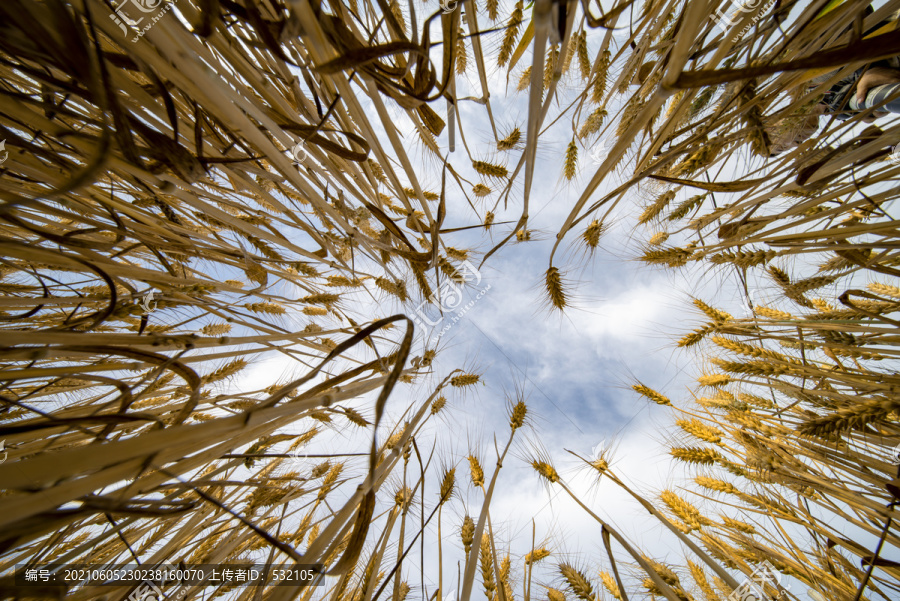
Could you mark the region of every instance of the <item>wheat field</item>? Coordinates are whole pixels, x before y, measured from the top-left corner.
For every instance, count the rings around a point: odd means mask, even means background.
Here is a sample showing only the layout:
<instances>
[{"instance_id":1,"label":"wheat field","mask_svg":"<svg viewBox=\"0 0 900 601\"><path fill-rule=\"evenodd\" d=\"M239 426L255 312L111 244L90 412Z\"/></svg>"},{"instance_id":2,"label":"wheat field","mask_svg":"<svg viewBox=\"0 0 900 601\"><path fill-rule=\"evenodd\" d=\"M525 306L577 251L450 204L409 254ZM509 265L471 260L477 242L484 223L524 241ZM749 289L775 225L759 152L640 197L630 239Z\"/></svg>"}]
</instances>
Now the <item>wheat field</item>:
<instances>
[{"instance_id":1,"label":"wheat field","mask_svg":"<svg viewBox=\"0 0 900 601\"><path fill-rule=\"evenodd\" d=\"M780 141L800 128L833 85L863 66L900 55L897 0L874 5L854 0L737 4L679 0L611 1L229 0L4 0L0 5L0 330L0 590L4 598L133 599L139 582L18 582L13 572L53 564L105 568L242 564L317 566L312 585L279 585L271 572L251 586L206 582L165 589L170 598L242 600L486 601L806 599L851 601L900 598L900 534L892 512L900 497L900 245L900 223L889 215L898 196L900 121L867 108L844 121L825 114L814 133L795 147L775 153ZM629 515L604 517L603 496L582 495L558 456L544 448L531 399L520 390L494 402L496 419L466 437L445 421L479 390L487 369L474 361L448 365L440 331L450 301L501 259L537 247L535 320L592 308L578 295L578 274L614 231L624 231L638 250L631 268L664 271L674 278L689 270L736 283L747 311L736 318L715 298L685 298L679 323L703 324L672 336L662 353L689 357L699 376L689 391L658 389L634 379L628 397L666 413L665 438L671 461L691 475L682 487L636 489L610 453L574 458L591 480L624 493L681 552L662 560L624 534ZM572 557L559 537L532 534L532 544L514 547L493 504L500 474L515 470L574 504L593 528L591 551ZM753 596L735 596L762 565L775 571ZM542 213L547 179L567 192L552 200L555 220ZM290 370L246 376L272 356ZM447 452L449 441L466 438L462 454ZM323 442L337 434L345 449Z\"/></svg>"}]
</instances>

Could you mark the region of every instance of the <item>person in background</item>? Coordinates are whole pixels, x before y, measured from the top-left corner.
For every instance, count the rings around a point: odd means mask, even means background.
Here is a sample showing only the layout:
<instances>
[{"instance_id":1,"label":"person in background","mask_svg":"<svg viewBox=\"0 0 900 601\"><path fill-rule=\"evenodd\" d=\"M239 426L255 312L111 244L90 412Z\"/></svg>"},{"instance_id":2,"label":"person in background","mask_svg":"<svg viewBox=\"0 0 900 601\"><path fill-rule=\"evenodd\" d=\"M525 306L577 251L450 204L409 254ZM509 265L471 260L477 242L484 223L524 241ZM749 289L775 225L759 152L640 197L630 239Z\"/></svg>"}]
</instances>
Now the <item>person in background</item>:
<instances>
[{"instance_id":1,"label":"person in background","mask_svg":"<svg viewBox=\"0 0 900 601\"><path fill-rule=\"evenodd\" d=\"M881 109L875 112L875 116L884 116L890 113L900 113L900 69L887 67L873 67L863 73L855 88L856 93L849 105L852 110L861 111L878 105Z\"/></svg>"},{"instance_id":2,"label":"person in background","mask_svg":"<svg viewBox=\"0 0 900 601\"><path fill-rule=\"evenodd\" d=\"M770 156L775 156L785 151L797 147L818 131L820 115L830 115L840 120L846 120L858 113L874 107L880 107L863 120L867 123L891 113L900 113L900 58L893 57L865 65L833 85L820 102L812 106L799 117L788 117L766 128L770 141ZM866 32L867 36L882 32L884 28L897 26L898 11ZM809 80L806 92L832 78L836 71L832 71ZM874 10L868 6L865 15L871 14Z\"/></svg>"}]
</instances>

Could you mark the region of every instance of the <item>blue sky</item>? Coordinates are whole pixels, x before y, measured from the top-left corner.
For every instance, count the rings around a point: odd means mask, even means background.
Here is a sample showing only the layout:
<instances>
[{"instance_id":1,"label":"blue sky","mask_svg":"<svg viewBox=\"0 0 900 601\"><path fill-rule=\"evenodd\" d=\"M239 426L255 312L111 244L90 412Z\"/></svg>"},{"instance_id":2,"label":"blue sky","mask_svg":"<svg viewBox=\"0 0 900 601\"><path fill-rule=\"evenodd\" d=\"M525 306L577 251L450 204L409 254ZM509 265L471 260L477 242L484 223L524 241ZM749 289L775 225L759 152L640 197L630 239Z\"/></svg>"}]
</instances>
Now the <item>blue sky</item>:
<instances>
[{"instance_id":1,"label":"blue sky","mask_svg":"<svg viewBox=\"0 0 900 601\"><path fill-rule=\"evenodd\" d=\"M546 309L542 284L552 239L595 165L590 156L590 145L581 152L577 180L570 183L562 179L562 156L571 134L570 124L564 119L541 135L538 167L532 194L532 225L543 240L509 244L481 267L481 284L467 292L464 303L477 297L478 289L491 286L440 341L435 377L397 390L388 410L405 407L405 398L422 399L442 376L458 366L482 375L483 383L460 392L450 388L448 412L435 426L450 425L453 436L438 435L437 454L446 461L457 461L457 481L466 484L452 506L457 518L445 518L444 540L459 547L458 529L464 510L477 517L482 495L470 489L465 455L475 447L488 474L494 462L492 436L503 442L508 434L507 400L520 388L527 399L530 427L504 465L491 508L495 530L515 555L531 549L531 517L535 519L538 540L552 535L551 548L575 559L601 556L600 526L556 489L548 491L526 460L534 440L544 446L565 478L595 510L656 559L681 558L676 542L624 493L608 482L597 486L565 448L587 457L598 444L614 448L612 467L620 477L646 495L677 483L681 470L667 454L664 432L673 417L630 390L636 380L678 398L696 375L691 354L671 352L674 340L702 321L690 305L689 292L704 298L728 296L730 280L718 274L705 277L688 269L675 273L647 266L636 260L646 232L634 230L637 208L624 204L593 257L585 257L577 245L556 262L571 284L573 307L563 315ZM486 252L508 232L509 225L496 225L488 234L481 228L447 236L447 244ZM492 95L499 124L522 124L526 110L524 95ZM485 110L468 102L462 111L471 149L474 131L484 147L490 147ZM448 183L448 227L479 223L456 188ZM398 302L381 294L378 307L358 295L358 312L385 315L405 311ZM518 219L522 184L516 184L507 212L498 211L496 222ZM448 161L473 182L478 181L459 145ZM334 450L367 445L368 437L350 441L345 433L321 444ZM428 156L421 164L425 188L440 189L432 158ZM436 550L426 551L426 584L429 595L436 585ZM388 110L409 141L416 136L394 106ZM445 553L445 574L455 574L458 553ZM433 347L435 334L453 318L449 313L443 323L424 333ZM272 367L260 364L252 373L271 377ZM491 205L483 201L476 206L485 211ZM421 298L405 309L410 315ZM645 190L639 197L651 198L654 192ZM424 151L409 153L421 159ZM445 148L446 134L438 141Z\"/></svg>"}]
</instances>

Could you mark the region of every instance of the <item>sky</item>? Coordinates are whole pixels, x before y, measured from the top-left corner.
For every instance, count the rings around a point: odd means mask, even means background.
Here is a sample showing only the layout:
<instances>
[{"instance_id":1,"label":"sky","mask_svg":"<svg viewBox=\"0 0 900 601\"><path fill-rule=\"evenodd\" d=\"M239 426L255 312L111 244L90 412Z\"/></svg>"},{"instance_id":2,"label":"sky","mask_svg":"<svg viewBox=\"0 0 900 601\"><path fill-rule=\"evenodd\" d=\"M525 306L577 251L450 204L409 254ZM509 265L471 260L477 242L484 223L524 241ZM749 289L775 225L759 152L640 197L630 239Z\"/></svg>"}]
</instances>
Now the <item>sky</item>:
<instances>
[{"instance_id":1,"label":"sky","mask_svg":"<svg viewBox=\"0 0 900 601\"><path fill-rule=\"evenodd\" d=\"M566 449L589 458L595 448L611 449L611 467L626 483L647 496L678 483L681 470L667 453L665 433L674 417L630 389L638 381L678 398L697 374L693 354L673 352L674 340L702 323L701 314L691 307L689 294L737 302L737 287L725 273L703 274L689 268L676 272L646 265L637 260L648 232L636 229L637 203L624 202L592 257L573 244L557 263L570 285L572 307L562 314L547 309L542 282L554 236L597 164L589 141L580 152L578 176L570 183L562 178L563 154L572 134L570 120L564 119L541 134L531 212L535 241L509 244L480 267L481 281L466 290L462 306L473 300L475 304L454 322L452 312L439 324L422 332L430 348L439 347L435 376L416 386L398 389L396 407L404 407L404 395L423 398L443 375L458 367L481 375L482 383L460 393L452 388L446 420L456 437L438 436L438 452L457 461L457 481L468 483L467 455L472 442L487 473L495 461L492 437L503 443L508 435L508 400L521 390L529 409L528 427L504 465L491 506L494 528L515 554L530 551L532 517L538 541L552 536L551 547L573 561L604 555L598 524L557 489L547 489L529 464L534 444L541 444L553 458L555 466L593 510L656 559L680 563L681 551L673 537L612 482L597 482ZM490 73L493 108L501 135L515 125L523 128L528 106L524 94L504 93L505 69ZM399 108L387 101L392 118L416 151L423 187L439 190L439 173ZM484 108L474 103L460 105L469 148L494 146ZM486 252L508 233L511 224L447 235L447 244ZM458 515L443 531L444 540L460 548L458 529L464 510L477 517L482 497L466 485L453 505ZM481 180L473 171L459 141L447 160L473 183ZM498 211L496 221L518 220L523 186L515 185L507 212ZM436 584L436 553L426 552L425 583L429 596ZM448 215L459 216L466 200L448 183ZM374 311L380 316L405 311L398 303L387 296ZM470 82L477 87L477 74L473 66L459 84L459 96L478 94L464 89ZM272 367L266 363L255 365L248 378L271 378ZM477 224L481 219L469 212L468 220L458 219L446 227ZM576 88L563 79L560 105ZM650 199L659 190L630 193L632 199ZM445 574L457 573L449 554L445 554ZM442 151L447 151L447 131L437 139ZM615 99L607 109L612 116L622 105ZM345 448L349 442L343 434L333 448ZM600 194L621 182L604 183ZM478 209L485 212L492 205L480 201ZM420 299L404 309L411 315ZM437 341L437 334L450 323L449 330ZM691 192L680 192L675 203ZM588 45L600 44L595 35ZM530 53L520 63L530 64Z\"/></svg>"},{"instance_id":2,"label":"sky","mask_svg":"<svg viewBox=\"0 0 900 601\"><path fill-rule=\"evenodd\" d=\"M731 282L720 275L704 278L694 272L672 273L637 262L647 232L635 230L637 207L625 202L593 257L586 257L576 244L556 264L571 284L573 308L561 315L548 309L544 300L543 279L553 238L597 164L591 156L592 141L580 150L578 176L570 183L562 178L564 151L573 134L569 116L541 133L529 225L542 240L507 245L481 268L481 279L464 301L478 300L441 339L438 363L444 370L461 366L482 375L483 383L449 406L462 431L481 432L484 469L495 460L491 438L495 432L501 445L508 433L508 399L522 390L529 410L530 430L504 465L491 506L494 526L515 553L531 549L532 516L538 541L552 535L551 547L575 561L603 556L599 525L557 489L548 489L527 462L537 440L554 460L555 466L599 515L656 558L681 557L677 545L626 494L607 481L592 487L594 479L565 448L588 458L596 446L613 447L611 466L626 483L647 495L674 483L681 470L666 453L664 432L672 416L630 390L636 380L677 397L695 376L692 356L672 353L673 341L701 321L690 305L688 290L702 297L727 296ZM532 60L528 51L512 74L510 91L505 94L505 68L489 73L492 107L501 137L515 125L525 131L526 95L513 92L519 71ZM479 104L461 103L461 116L470 149L475 137L483 149L492 146L486 112ZM453 247L488 250L508 233L511 225L499 225L486 235L481 229L448 238ZM573 97L577 87L569 80L578 68L573 64L572 72L561 81L558 105L551 108L551 117ZM518 220L523 186L514 186L509 211L498 213L495 221ZM473 66L458 84L458 96L478 95L477 74ZM473 182L478 181L459 145L448 161ZM471 515L477 515L481 496L471 491L461 496ZM450 446L466 476L466 440ZM600 37L593 31L587 41L592 50L600 45ZM629 199L652 198L653 191L635 191ZM618 98L606 108L611 116L622 106ZM621 182L604 182L597 196ZM445 560L445 573L456 573ZM455 531L444 538L459 540ZM490 288L478 299L478 289ZM479 222L474 214L466 225ZM444 147L446 134L437 141ZM446 323L433 327L439 333Z\"/></svg>"}]
</instances>

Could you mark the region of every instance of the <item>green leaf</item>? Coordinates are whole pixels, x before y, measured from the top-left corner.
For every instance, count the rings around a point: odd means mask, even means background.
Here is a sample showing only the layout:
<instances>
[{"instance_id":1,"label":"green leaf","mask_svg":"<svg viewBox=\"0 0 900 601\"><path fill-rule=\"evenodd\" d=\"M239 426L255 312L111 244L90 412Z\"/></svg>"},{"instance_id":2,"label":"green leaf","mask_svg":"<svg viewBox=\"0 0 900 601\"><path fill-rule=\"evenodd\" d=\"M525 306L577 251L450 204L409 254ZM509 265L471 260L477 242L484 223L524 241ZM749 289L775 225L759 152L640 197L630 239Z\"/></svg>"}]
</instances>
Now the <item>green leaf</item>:
<instances>
[{"instance_id":1,"label":"green leaf","mask_svg":"<svg viewBox=\"0 0 900 601\"><path fill-rule=\"evenodd\" d=\"M508 70L508 74L511 73L514 67L534 38L534 19L532 18L510 59ZM508 80L509 74L507 77L507 82Z\"/></svg>"}]
</instances>

